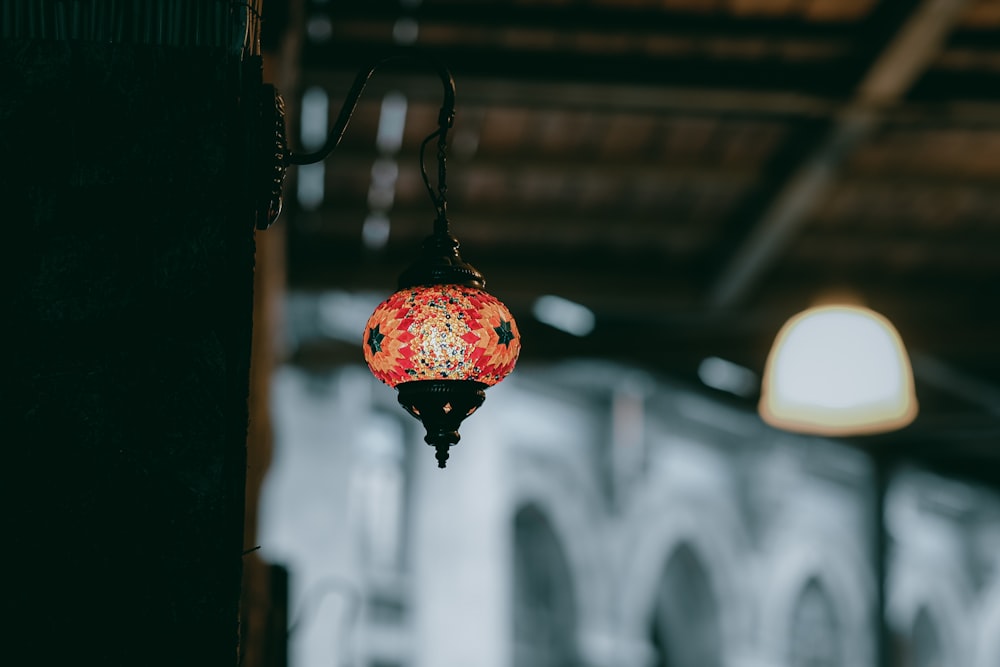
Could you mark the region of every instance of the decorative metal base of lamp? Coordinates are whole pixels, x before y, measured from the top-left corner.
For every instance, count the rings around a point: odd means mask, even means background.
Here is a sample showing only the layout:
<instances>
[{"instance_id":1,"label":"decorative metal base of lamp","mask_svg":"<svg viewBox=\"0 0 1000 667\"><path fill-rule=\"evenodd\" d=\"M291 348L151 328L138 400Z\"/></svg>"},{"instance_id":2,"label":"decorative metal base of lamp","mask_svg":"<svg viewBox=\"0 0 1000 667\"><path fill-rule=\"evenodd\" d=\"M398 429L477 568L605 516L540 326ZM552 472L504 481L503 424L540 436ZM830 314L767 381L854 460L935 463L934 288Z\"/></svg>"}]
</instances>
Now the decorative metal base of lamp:
<instances>
[{"instance_id":1,"label":"decorative metal base of lamp","mask_svg":"<svg viewBox=\"0 0 1000 667\"><path fill-rule=\"evenodd\" d=\"M402 383L397 386L399 403L408 412L422 422L426 430L425 443L435 447L439 467L444 468L449 455L449 448L460 441L458 430L460 423L479 408L485 400L486 384L469 380L419 380Z\"/></svg>"}]
</instances>

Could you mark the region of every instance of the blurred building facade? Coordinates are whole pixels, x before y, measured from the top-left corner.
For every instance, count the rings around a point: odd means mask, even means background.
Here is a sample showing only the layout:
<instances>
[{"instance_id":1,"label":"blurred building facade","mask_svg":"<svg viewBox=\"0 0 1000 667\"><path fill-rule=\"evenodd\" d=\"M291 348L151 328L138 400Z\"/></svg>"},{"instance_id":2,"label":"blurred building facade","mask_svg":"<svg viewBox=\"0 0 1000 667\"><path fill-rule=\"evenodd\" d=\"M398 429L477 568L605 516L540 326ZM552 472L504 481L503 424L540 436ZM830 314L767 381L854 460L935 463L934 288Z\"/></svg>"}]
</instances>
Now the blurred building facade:
<instances>
[{"instance_id":1,"label":"blurred building facade","mask_svg":"<svg viewBox=\"0 0 1000 667\"><path fill-rule=\"evenodd\" d=\"M330 664L385 667L855 667L876 664L873 480L868 457L847 445L775 432L753 415L695 388L677 385L625 366L583 361L543 367L526 365L489 392L483 409L465 422L447 469L438 470L418 423L398 408L393 391L375 381L363 366L349 365L319 372L288 364L277 372L274 389L275 457L263 489L259 538L264 558L288 567L291 577L290 665L301 667ZM994 491L907 468L892 475L886 502L889 545L887 605L900 665L919 667L996 667L1000 662L1000 497Z\"/></svg>"}]
</instances>

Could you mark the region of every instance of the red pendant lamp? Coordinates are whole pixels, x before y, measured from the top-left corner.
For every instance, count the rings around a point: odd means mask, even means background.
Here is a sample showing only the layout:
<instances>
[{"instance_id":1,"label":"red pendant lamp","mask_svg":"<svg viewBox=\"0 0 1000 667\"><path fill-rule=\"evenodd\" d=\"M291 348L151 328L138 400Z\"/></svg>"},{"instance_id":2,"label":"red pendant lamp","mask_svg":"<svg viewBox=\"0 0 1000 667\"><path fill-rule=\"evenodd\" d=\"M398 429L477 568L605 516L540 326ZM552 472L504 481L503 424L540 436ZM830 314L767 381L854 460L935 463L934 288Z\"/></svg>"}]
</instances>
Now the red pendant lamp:
<instances>
[{"instance_id":1,"label":"red pendant lamp","mask_svg":"<svg viewBox=\"0 0 1000 667\"><path fill-rule=\"evenodd\" d=\"M514 368L520 349L520 338L516 323L504 304L484 289L485 281L480 273L460 259L455 238L446 235L429 237L424 245L424 256L400 276L399 288L376 308L365 327L363 349L366 362L375 377L398 391L398 402L412 415L422 422L426 430L425 442L435 447L439 467L445 467L451 445L459 443L459 424L482 405L487 388L501 381Z\"/></svg>"},{"instance_id":2,"label":"red pendant lamp","mask_svg":"<svg viewBox=\"0 0 1000 667\"><path fill-rule=\"evenodd\" d=\"M484 275L460 258L458 241L450 232L447 211L446 159L447 135L454 122L455 86L451 73L442 64L432 61L444 85L444 99L438 120L438 129L423 141L420 148L421 176L436 210L432 234L425 239L419 258L399 276L398 289L375 309L363 332L363 356L375 378L398 390L398 402L426 427L425 441L435 448L439 467L445 467L450 447L459 442L458 425L485 401L485 389L501 381L514 367L520 351L520 336L514 319L505 305L486 291ZM311 164L323 160L338 146L369 78L386 62L416 55L409 52L384 58L358 74L324 146L314 153L298 154L288 151L284 141L284 124L281 97L275 92L277 127L275 185L267 222L272 223L280 209L280 192L285 164ZM437 138L437 188L431 186L424 165L424 152L428 143Z\"/></svg>"}]
</instances>

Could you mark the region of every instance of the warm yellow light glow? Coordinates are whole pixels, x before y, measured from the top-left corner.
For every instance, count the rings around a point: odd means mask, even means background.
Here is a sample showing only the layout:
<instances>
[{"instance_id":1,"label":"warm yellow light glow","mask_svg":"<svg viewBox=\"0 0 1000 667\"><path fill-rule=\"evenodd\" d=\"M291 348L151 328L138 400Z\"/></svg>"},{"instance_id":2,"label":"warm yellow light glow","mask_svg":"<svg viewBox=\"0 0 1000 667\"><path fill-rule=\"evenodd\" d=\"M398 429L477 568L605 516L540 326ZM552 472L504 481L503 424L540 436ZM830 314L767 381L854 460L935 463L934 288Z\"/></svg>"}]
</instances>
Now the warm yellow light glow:
<instances>
[{"instance_id":1,"label":"warm yellow light glow","mask_svg":"<svg viewBox=\"0 0 1000 667\"><path fill-rule=\"evenodd\" d=\"M821 435L848 435L869 434L899 429L912 422L918 411L910 362L899 334L886 318L867 308L851 305L826 305L809 309L791 318L780 331L771 350L765 367L759 411L765 422L784 430Z\"/></svg>"}]
</instances>

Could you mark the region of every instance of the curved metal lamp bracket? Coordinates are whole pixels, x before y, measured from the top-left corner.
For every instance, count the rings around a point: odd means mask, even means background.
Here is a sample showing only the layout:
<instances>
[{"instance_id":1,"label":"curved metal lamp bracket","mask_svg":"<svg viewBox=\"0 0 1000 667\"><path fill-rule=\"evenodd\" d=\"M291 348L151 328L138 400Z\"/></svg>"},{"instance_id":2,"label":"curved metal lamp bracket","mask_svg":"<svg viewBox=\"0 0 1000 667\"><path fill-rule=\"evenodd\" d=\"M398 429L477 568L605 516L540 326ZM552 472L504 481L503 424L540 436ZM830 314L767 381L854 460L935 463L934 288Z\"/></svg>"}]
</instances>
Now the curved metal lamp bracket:
<instances>
[{"instance_id":1,"label":"curved metal lamp bracket","mask_svg":"<svg viewBox=\"0 0 1000 667\"><path fill-rule=\"evenodd\" d=\"M402 51L382 58L359 71L321 148L312 152L300 153L289 150L285 136L284 105L280 95L272 86L266 86L273 98L274 118L274 141L272 154L267 161L274 166L267 172L271 197L267 215L259 229L266 229L276 220L281 208L281 190L287 165L307 165L323 161L339 146L368 82L379 68L392 62L414 58L422 59L432 66L440 78L443 89L443 101L438 117L438 129L423 140L420 149L420 165L423 181L436 210L433 234L425 239L420 258L399 276L399 288L436 284L457 284L481 289L485 288L485 280L481 273L462 259L458 251L459 241L451 234L447 213L446 154L448 130L453 127L455 116L455 84L453 75L443 63L427 55L409 51ZM436 191L429 181L424 164L425 147L437 138L437 180Z\"/></svg>"},{"instance_id":2,"label":"curved metal lamp bracket","mask_svg":"<svg viewBox=\"0 0 1000 667\"><path fill-rule=\"evenodd\" d=\"M427 61L434 67L442 82L444 90L444 97L438 120L442 142L445 138L447 131L454 125L455 85L453 75L442 63L425 55L414 52L401 52L384 57L358 72L336 119L329 132L325 144L317 151L306 153L289 153L286 159L288 164L312 164L327 158L337 147L341 141L367 83L378 69L387 63L416 57Z\"/></svg>"},{"instance_id":3,"label":"curved metal lamp bracket","mask_svg":"<svg viewBox=\"0 0 1000 667\"><path fill-rule=\"evenodd\" d=\"M261 86L261 97L259 101L261 129L263 133L270 137L270 141L263 141L257 149L260 153L259 162L262 166L255 176L258 180L256 191L261 193L262 200L258 202L256 226L258 230L266 230L277 220L281 211L288 152L283 98L273 85L265 84Z\"/></svg>"}]
</instances>

